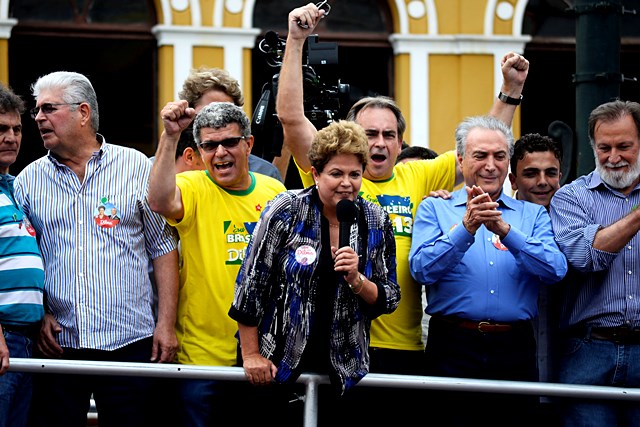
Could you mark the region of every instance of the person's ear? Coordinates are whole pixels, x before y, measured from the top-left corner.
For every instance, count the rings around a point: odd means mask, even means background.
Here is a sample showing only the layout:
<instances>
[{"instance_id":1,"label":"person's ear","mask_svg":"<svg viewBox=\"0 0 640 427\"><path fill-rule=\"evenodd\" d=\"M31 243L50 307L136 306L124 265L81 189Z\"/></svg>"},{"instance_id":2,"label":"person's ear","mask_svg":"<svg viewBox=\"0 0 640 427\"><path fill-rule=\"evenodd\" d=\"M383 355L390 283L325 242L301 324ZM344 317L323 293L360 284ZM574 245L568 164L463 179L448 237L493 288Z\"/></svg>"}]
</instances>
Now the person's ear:
<instances>
[{"instance_id":1,"label":"person's ear","mask_svg":"<svg viewBox=\"0 0 640 427\"><path fill-rule=\"evenodd\" d=\"M193 148L189 147L187 147L183 152L182 156L185 163L191 166L194 162L194 158L196 155Z\"/></svg>"},{"instance_id":2,"label":"person's ear","mask_svg":"<svg viewBox=\"0 0 640 427\"><path fill-rule=\"evenodd\" d=\"M517 187L516 176L511 172L510 171L508 175L511 185L511 187L513 191L517 191L518 188Z\"/></svg>"},{"instance_id":3,"label":"person's ear","mask_svg":"<svg viewBox=\"0 0 640 427\"><path fill-rule=\"evenodd\" d=\"M78 110L82 116L82 120L81 122L83 126L89 123L90 122L90 118L92 111L88 103L81 103L78 107L77 111Z\"/></svg>"},{"instance_id":4,"label":"person's ear","mask_svg":"<svg viewBox=\"0 0 640 427\"><path fill-rule=\"evenodd\" d=\"M253 135L249 135L251 136L245 138L246 143L247 141L248 147L248 153L251 153L252 147L253 149L254 141L254 137Z\"/></svg>"},{"instance_id":5,"label":"person's ear","mask_svg":"<svg viewBox=\"0 0 640 427\"><path fill-rule=\"evenodd\" d=\"M316 168L312 166L311 169L312 176L314 180L315 184L316 185L317 185L319 178L319 174L316 169Z\"/></svg>"}]
</instances>

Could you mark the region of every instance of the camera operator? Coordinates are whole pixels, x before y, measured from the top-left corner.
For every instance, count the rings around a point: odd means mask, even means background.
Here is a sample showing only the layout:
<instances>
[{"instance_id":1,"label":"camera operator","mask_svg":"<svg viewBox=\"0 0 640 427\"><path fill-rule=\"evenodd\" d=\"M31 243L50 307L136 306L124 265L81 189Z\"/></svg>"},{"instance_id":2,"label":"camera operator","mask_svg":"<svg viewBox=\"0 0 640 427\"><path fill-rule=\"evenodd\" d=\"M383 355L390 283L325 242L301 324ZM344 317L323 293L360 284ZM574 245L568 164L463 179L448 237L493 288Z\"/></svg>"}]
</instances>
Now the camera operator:
<instances>
[{"instance_id":1,"label":"camera operator","mask_svg":"<svg viewBox=\"0 0 640 427\"><path fill-rule=\"evenodd\" d=\"M257 47L265 55L268 66L276 69L275 73L263 87L260 98L255 108L252 121L252 132L260 142L257 150L264 153L269 158L273 156L272 162L280 171L285 180L286 188L300 188L302 184L296 166L290 167L291 154L283 144L282 127L275 112L275 100L283 54L285 50L285 42L275 31L268 31ZM349 98L350 86L342 83L334 78L329 80L331 85L317 74L314 65L331 66L334 73L338 62L338 44L334 42L318 42L318 35L310 35L305 41L302 60L304 103L304 113L316 129L322 129L338 119L344 119L346 112L343 107ZM318 4L324 8L326 17L331 9L326 1Z\"/></svg>"},{"instance_id":2,"label":"camera operator","mask_svg":"<svg viewBox=\"0 0 640 427\"><path fill-rule=\"evenodd\" d=\"M370 372L409 375L422 375L424 371L424 345L422 341L422 310L421 287L410 275L408 257L411 244L411 233L415 212L423 197L432 191L442 189L450 190L463 181L453 149L433 160L422 160L396 165L396 159L401 149L406 122L397 104L387 96L360 99L352 107L347 117L363 126L369 139L370 158L363 176L361 192L364 199L378 202L388 211L395 226L397 273L402 296L399 306L393 314L381 316L373 321L371 327ZM303 92L302 58L305 39L312 34L318 22L324 15L324 11L310 3L290 12L288 19L288 33L276 101L276 110L283 129L285 146L289 148L297 164L304 186L313 185L307 153L317 130L305 115ZM372 411L373 420L363 420L363 414L358 410L358 420L360 424L372 421L378 424L391 420L398 425L413 423L419 416L422 409L414 404L416 390L395 390L391 393L373 388L354 388L354 395L366 400L366 405L356 407L391 408L391 411ZM528 72L529 63L523 56L509 52L502 59L503 84L501 90L505 102L496 99L490 114L510 125Z\"/></svg>"}]
</instances>

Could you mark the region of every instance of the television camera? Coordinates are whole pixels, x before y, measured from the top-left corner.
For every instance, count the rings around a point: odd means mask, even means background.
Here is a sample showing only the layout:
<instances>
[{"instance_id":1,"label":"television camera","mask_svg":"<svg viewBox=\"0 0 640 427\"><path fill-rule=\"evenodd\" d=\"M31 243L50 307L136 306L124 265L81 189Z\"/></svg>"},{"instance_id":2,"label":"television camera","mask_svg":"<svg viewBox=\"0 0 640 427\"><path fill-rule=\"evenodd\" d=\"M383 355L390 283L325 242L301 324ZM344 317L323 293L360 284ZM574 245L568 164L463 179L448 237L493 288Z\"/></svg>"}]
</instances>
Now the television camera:
<instances>
[{"instance_id":1,"label":"television camera","mask_svg":"<svg viewBox=\"0 0 640 427\"><path fill-rule=\"evenodd\" d=\"M303 74L304 110L305 115L314 125L319 130L339 118L340 108L348 99L350 91L349 85L341 83L339 79L332 85L324 81L317 73L313 66L338 65L338 47L336 42L318 42L318 35L309 35L304 44L302 70ZM256 137L256 142L263 147L263 157L270 158L280 155L282 146L282 128L275 111L275 101L277 94L279 73L285 48L285 42L275 31L269 31L258 45L259 49L266 57L267 64L271 67L277 69L271 80L263 86L262 92L253 114L252 127L252 132Z\"/></svg>"}]
</instances>

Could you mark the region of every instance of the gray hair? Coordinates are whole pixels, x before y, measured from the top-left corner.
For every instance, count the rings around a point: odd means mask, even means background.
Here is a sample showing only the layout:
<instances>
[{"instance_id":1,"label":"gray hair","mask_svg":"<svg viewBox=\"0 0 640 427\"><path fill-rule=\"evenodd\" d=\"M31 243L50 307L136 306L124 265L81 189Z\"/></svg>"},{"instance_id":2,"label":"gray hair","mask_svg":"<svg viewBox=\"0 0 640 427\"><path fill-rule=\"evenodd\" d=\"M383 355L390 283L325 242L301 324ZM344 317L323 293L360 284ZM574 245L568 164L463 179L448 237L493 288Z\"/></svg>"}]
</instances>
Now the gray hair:
<instances>
[{"instance_id":1,"label":"gray hair","mask_svg":"<svg viewBox=\"0 0 640 427\"><path fill-rule=\"evenodd\" d=\"M598 122L610 123L621 119L628 115L633 119L638 136L640 136L640 105L636 102L616 99L612 101L602 104L595 108L590 114L588 121L588 135L591 146L595 148L595 129Z\"/></svg>"},{"instance_id":2,"label":"gray hair","mask_svg":"<svg viewBox=\"0 0 640 427\"><path fill-rule=\"evenodd\" d=\"M219 129L227 126L233 123L238 123L242 136L247 137L251 136L250 122L246 114L242 108L229 102L212 102L201 110L196 116L193 123L193 134L195 142L199 145L201 143L200 132L201 128L210 128Z\"/></svg>"},{"instance_id":3,"label":"gray hair","mask_svg":"<svg viewBox=\"0 0 640 427\"><path fill-rule=\"evenodd\" d=\"M62 98L63 103L73 104L88 103L91 109L91 126L96 133L99 128L99 114L97 98L94 88L88 78L80 73L63 71L58 71L40 77L31 87L32 93L37 102L39 94L44 90L53 90L62 89L63 93ZM76 111L78 107L77 105L68 105L72 111Z\"/></svg>"},{"instance_id":4,"label":"gray hair","mask_svg":"<svg viewBox=\"0 0 640 427\"><path fill-rule=\"evenodd\" d=\"M473 129L478 128L501 132L505 137L508 148L509 158L513 155L514 147L514 137L509 127L503 122L492 116L484 115L486 116L474 116L465 118L458 126L455 131L456 147L457 154L464 159L468 136Z\"/></svg>"}]
</instances>

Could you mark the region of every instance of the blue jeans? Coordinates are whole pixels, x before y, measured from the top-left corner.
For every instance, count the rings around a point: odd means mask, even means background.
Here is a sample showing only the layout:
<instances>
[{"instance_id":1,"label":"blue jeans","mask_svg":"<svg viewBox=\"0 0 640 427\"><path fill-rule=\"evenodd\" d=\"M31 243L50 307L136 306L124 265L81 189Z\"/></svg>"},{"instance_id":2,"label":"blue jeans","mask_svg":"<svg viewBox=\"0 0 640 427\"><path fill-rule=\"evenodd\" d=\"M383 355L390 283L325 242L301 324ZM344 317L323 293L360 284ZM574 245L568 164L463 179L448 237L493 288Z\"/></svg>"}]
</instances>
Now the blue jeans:
<instances>
[{"instance_id":1,"label":"blue jeans","mask_svg":"<svg viewBox=\"0 0 640 427\"><path fill-rule=\"evenodd\" d=\"M256 402L252 402L249 409L246 405L248 396L253 396L254 387L247 383L236 383L229 381L190 379L186 379L178 381L179 401L179 414L182 427L205 427L213 425L235 425L251 416L257 407Z\"/></svg>"},{"instance_id":2,"label":"blue jeans","mask_svg":"<svg viewBox=\"0 0 640 427\"><path fill-rule=\"evenodd\" d=\"M27 425L28 415L32 392L32 374L24 372L10 371L0 377L0 427L23 427ZM33 341L28 337L21 333L4 330L3 333L9 352L10 359L19 358L30 358L32 354Z\"/></svg>"},{"instance_id":3,"label":"blue jeans","mask_svg":"<svg viewBox=\"0 0 640 427\"><path fill-rule=\"evenodd\" d=\"M226 410L221 401L219 406L215 404L216 399L222 394L221 386L219 381L211 380L201 380L193 379L180 381L178 386L179 394L180 416L183 427L203 427L209 425L213 422L215 416Z\"/></svg>"},{"instance_id":4,"label":"blue jeans","mask_svg":"<svg viewBox=\"0 0 640 427\"><path fill-rule=\"evenodd\" d=\"M570 337L568 341L560 365L559 382L569 384L578 384L635 388L640 387L640 344L619 344L609 341L575 337ZM610 426L637 426L640 419L640 404L636 402L626 402L613 400L593 401L581 399L562 401L563 426L567 427Z\"/></svg>"},{"instance_id":5,"label":"blue jeans","mask_svg":"<svg viewBox=\"0 0 640 427\"><path fill-rule=\"evenodd\" d=\"M265 425L265 420L273 419L276 425L295 427L303 425L303 416L304 402L297 397L304 396L304 388L297 384L272 384L268 386L253 386L247 381L228 381L188 379L179 381L179 415L182 421L178 424L182 427L239 426L256 426ZM325 410L331 406L324 406ZM334 423L330 427L336 427Z\"/></svg>"}]
</instances>

